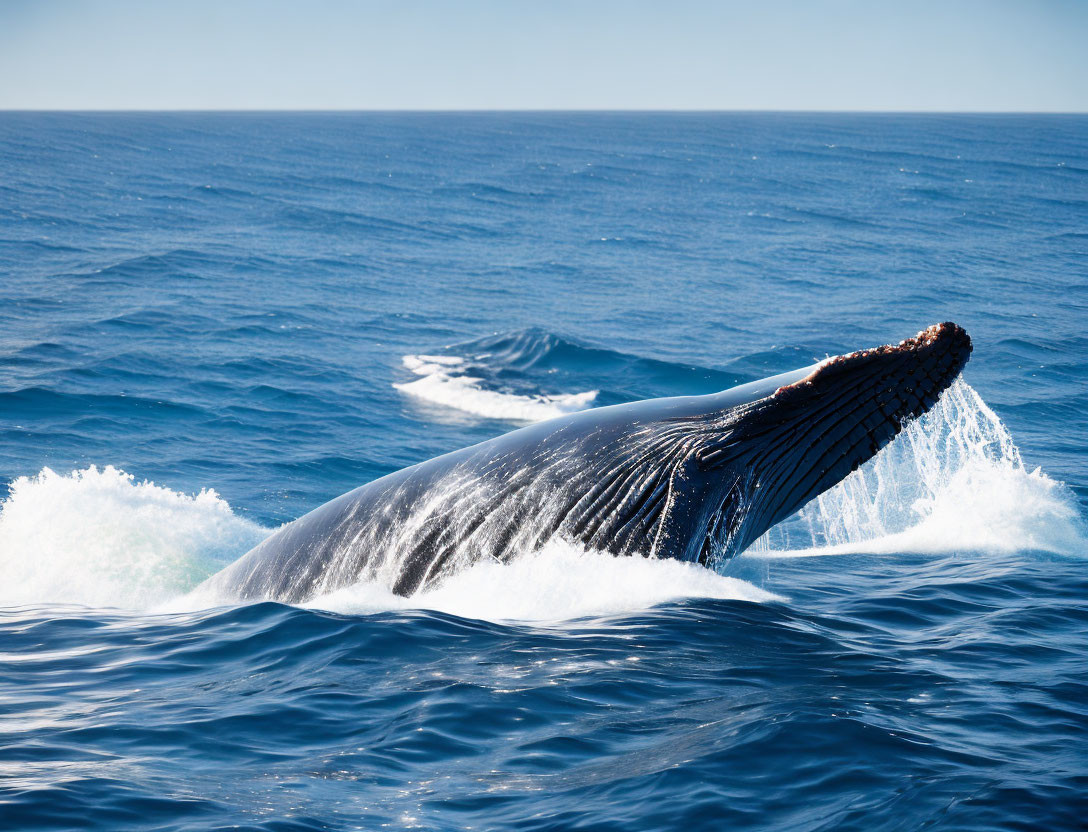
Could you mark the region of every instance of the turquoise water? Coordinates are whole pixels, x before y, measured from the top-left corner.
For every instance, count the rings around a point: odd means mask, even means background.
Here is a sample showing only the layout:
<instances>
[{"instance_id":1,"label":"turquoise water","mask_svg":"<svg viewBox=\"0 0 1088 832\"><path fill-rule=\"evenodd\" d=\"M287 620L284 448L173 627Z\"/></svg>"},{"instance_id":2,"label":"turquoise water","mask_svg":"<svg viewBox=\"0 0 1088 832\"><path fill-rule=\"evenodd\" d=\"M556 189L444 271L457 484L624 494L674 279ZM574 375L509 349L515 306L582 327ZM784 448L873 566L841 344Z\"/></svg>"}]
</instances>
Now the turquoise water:
<instances>
[{"instance_id":1,"label":"turquoise water","mask_svg":"<svg viewBox=\"0 0 1088 832\"><path fill-rule=\"evenodd\" d=\"M1077 829L1088 814L1088 534L1088 117L1024 116L506 114L160 115L0 113L0 484L0 827L18 829L914 829ZM963 324L976 346L963 378L936 409L862 469L716 574L685 564L612 559L558 544L504 566L480 565L410 600L364 584L299 608L273 604L208 609L190 590L281 525L363 481L557 413L651 396L711 392L858 348L899 340L941 319Z\"/></svg>"}]
</instances>

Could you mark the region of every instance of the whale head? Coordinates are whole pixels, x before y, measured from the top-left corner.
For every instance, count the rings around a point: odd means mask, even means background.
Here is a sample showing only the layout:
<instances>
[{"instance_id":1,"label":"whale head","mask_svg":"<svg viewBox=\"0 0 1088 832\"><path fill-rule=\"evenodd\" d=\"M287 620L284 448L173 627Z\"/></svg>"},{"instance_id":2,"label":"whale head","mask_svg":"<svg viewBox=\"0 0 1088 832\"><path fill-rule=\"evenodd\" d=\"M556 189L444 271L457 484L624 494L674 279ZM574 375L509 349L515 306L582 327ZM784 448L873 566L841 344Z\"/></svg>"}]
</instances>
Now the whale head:
<instances>
[{"instance_id":1,"label":"whale head","mask_svg":"<svg viewBox=\"0 0 1088 832\"><path fill-rule=\"evenodd\" d=\"M830 358L812 367L717 394L717 401L698 415L680 417L697 436L684 473L688 487L683 493L695 495L673 507L673 527L684 525L688 532L683 552L671 555L705 563L726 558L743 550L767 530L846 477L888 444L908 422L928 411L965 366L973 347L967 333L954 323L940 323L900 342ZM706 534L690 533L704 527Z\"/></svg>"}]
</instances>

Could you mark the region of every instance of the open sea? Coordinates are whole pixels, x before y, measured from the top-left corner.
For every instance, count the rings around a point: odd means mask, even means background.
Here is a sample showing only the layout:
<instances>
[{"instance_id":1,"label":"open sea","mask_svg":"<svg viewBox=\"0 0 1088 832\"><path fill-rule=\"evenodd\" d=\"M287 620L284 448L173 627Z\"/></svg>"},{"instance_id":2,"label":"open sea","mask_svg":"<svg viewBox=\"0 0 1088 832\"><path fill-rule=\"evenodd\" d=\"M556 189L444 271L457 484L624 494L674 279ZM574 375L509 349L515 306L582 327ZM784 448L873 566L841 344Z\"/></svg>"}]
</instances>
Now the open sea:
<instances>
[{"instance_id":1,"label":"open sea","mask_svg":"<svg viewBox=\"0 0 1088 832\"><path fill-rule=\"evenodd\" d=\"M0 830L125 830L1072 830L1088 824L1088 116L722 114L100 114L1 112L0 130ZM641 398L716 391L847 351L899 340L944 319L962 324L975 340L972 361L938 406L868 464L717 571L669 561L618 559L557 543L505 565L480 564L411 599L365 583L299 607L271 603L208 608L190 590L283 524L364 481L553 415Z\"/></svg>"}]
</instances>

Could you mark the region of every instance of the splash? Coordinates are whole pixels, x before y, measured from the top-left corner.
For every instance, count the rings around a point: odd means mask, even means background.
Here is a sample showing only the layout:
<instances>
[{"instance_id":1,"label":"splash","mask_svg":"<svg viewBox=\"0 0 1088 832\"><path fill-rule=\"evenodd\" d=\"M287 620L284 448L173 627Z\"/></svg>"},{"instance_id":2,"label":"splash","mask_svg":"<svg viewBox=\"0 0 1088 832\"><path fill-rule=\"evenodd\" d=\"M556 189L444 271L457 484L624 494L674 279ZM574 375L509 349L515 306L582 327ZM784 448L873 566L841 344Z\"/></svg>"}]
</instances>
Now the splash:
<instances>
[{"instance_id":1,"label":"splash","mask_svg":"<svg viewBox=\"0 0 1088 832\"><path fill-rule=\"evenodd\" d=\"M425 609L492 621L560 621L634 611L685 598L706 598L760 602L775 600L779 597L740 579L722 576L694 564L668 560L616 557L606 553L589 551L564 541L554 540L535 553L526 554L507 563L481 562L456 574L438 586L407 598L394 595L378 583L359 583L311 601L305 606L346 613L366 613L395 609Z\"/></svg>"},{"instance_id":2,"label":"splash","mask_svg":"<svg viewBox=\"0 0 1088 832\"><path fill-rule=\"evenodd\" d=\"M395 388L420 400L485 418L528 423L541 421L586 409L591 406L600 391L592 390L579 393L528 396L488 389L483 386L484 379L466 374L463 367L465 360L459 356L441 355L407 355L402 358L403 365L420 378L410 382L393 384Z\"/></svg>"},{"instance_id":3,"label":"splash","mask_svg":"<svg viewBox=\"0 0 1088 832\"><path fill-rule=\"evenodd\" d=\"M963 550L1000 552L1034 550L1070 555L1085 552L1086 534L1073 495L1065 485L1046 476L1040 469L1028 470L1006 427L971 386L959 378L943 395L938 405L865 465L805 507L792 519L771 529L745 553L749 556L777 557L825 554L911 552L936 553Z\"/></svg>"},{"instance_id":4,"label":"splash","mask_svg":"<svg viewBox=\"0 0 1088 832\"><path fill-rule=\"evenodd\" d=\"M65 475L46 468L34 477L20 477L11 484L8 498L0 504L0 605L53 602L141 609L179 595L260 541L269 531L232 513L229 505L210 489L190 496L136 478L110 466L100 469L94 466Z\"/></svg>"},{"instance_id":5,"label":"splash","mask_svg":"<svg viewBox=\"0 0 1088 832\"><path fill-rule=\"evenodd\" d=\"M203 580L259 542L270 531L234 514L229 505L211 489L188 495L142 480L111 466L92 467L62 475L45 467L37 476L16 478L0 508L0 606L48 603L169 611L194 610L233 602L228 598L205 596L194 590ZM680 598L701 597L763 601L776 597L739 579L723 577L691 564L618 558L554 541L538 552L514 560L511 564L478 563L436 588L409 598L394 595L380 582L361 583L311 602L306 606L350 613L422 608L489 620L560 620L640 609Z\"/></svg>"},{"instance_id":6,"label":"splash","mask_svg":"<svg viewBox=\"0 0 1088 832\"><path fill-rule=\"evenodd\" d=\"M745 554L766 557L862 553L1034 550L1080 556L1088 547L1084 525L1069 489L1038 470L1028 470L1004 425L973 389L959 380L945 393L937 407L853 475L764 536ZM229 505L210 489L188 495L142 480L109 466L59 474L49 469L15 480L0 508L0 606L57 602L136 609L191 609L233 602L229 599L188 595L201 581L258 543L270 531L234 514ZM554 541L539 551L512 559L508 564L481 562L460 571L439 586L407 599L392 594L382 580L359 584L322 597L310 605L345 612L422 608L493 620L561 620L641 609L680 598L701 597L766 601L776 597L751 584L686 563L612 557Z\"/></svg>"}]
</instances>

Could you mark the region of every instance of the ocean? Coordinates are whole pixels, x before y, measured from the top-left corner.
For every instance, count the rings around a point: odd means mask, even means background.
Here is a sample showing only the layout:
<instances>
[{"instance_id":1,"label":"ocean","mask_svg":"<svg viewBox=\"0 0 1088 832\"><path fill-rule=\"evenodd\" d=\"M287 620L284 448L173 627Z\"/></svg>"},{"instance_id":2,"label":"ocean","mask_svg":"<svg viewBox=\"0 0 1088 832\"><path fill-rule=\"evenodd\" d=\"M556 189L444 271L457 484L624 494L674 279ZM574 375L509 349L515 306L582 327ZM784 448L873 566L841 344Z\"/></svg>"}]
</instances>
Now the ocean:
<instances>
[{"instance_id":1,"label":"ocean","mask_svg":"<svg viewBox=\"0 0 1088 832\"><path fill-rule=\"evenodd\" d=\"M711 113L5 113L0 118L0 828L13 830L910 830L1085 829L1088 807L1088 116ZM283 524L355 486L417 462L562 413L656 396L712 392L853 350L896 341L944 319L959 322L974 338L973 360L940 403L869 463L716 571L672 561L614 558L557 541L506 564L480 563L409 599L364 583L297 607L270 602L209 607L193 589Z\"/></svg>"}]
</instances>

